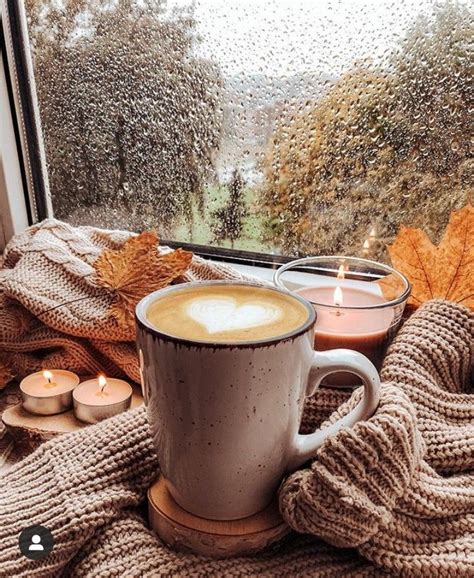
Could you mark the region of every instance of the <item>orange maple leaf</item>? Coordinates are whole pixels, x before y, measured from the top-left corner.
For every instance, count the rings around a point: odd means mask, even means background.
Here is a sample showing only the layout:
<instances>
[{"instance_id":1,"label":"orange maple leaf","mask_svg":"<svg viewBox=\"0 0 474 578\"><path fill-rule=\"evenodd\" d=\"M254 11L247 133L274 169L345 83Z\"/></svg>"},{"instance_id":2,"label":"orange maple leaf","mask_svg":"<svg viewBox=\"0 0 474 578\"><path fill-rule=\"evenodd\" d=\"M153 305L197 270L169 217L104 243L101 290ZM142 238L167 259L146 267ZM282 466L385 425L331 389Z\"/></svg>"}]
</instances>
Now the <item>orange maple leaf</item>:
<instances>
[{"instance_id":1,"label":"orange maple leaf","mask_svg":"<svg viewBox=\"0 0 474 578\"><path fill-rule=\"evenodd\" d=\"M119 250L105 250L97 259L94 264L97 276L97 284L113 292L115 299L109 313L123 327L132 327L134 322L134 310L137 303L146 295L169 284L184 273L188 268L191 262L193 254L180 249L161 255L157 252L158 240L156 232L145 232L137 236L130 238Z\"/></svg>"},{"instance_id":2,"label":"orange maple leaf","mask_svg":"<svg viewBox=\"0 0 474 578\"><path fill-rule=\"evenodd\" d=\"M452 212L443 237L438 247L433 244L423 230L402 226L394 242L388 249L393 265L407 276L412 285L412 293L409 301L415 308L425 301L435 298L440 298L450 300L474 309L474 209L471 204L461 209Z\"/></svg>"},{"instance_id":3,"label":"orange maple leaf","mask_svg":"<svg viewBox=\"0 0 474 578\"><path fill-rule=\"evenodd\" d=\"M378 284L384 297L389 301L394 300L402 294L405 290L405 286L401 279L393 274L390 274L375 281L376 284Z\"/></svg>"}]
</instances>

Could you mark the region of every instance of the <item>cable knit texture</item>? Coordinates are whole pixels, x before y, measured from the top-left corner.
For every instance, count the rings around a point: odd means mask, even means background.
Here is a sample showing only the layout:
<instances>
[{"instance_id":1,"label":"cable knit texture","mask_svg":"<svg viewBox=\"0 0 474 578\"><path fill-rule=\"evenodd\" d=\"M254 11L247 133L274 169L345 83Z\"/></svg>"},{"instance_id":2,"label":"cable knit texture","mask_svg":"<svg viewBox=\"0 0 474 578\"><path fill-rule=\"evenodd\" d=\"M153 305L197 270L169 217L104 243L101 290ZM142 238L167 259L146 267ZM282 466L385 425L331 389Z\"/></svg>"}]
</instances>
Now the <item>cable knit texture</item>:
<instances>
[{"instance_id":1,"label":"cable knit texture","mask_svg":"<svg viewBox=\"0 0 474 578\"><path fill-rule=\"evenodd\" d=\"M430 576L474 576L474 403L469 391L472 386L473 316L467 309L447 302L433 301L423 306L404 326L389 350L382 371L383 384L380 404L373 418L340 432L324 444L310 467L296 472L285 481L280 492L280 509L291 527L298 531L316 535L337 546L358 547L360 553L378 566L389 569L399 575ZM356 403L361 394L359 390L329 418L328 423L347 413ZM306 420L311 412L312 401L307 407ZM458 475L442 476L448 472Z\"/></svg>"},{"instance_id":2,"label":"cable knit texture","mask_svg":"<svg viewBox=\"0 0 474 578\"><path fill-rule=\"evenodd\" d=\"M134 330L121 327L108 313L114 297L110 292L95 283L94 261L106 249L119 249L132 234L126 231L108 231L90 227L73 227L52 218L31 227L11 240L4 252L3 268L0 272L0 350L7 353L16 375L20 377L46 366L67 368L81 375L95 374L104 370L109 376L122 377L126 376L138 382L139 376ZM181 281L220 279L249 279L225 264L211 263L194 255L190 268ZM170 251L168 247L160 247L161 252Z\"/></svg>"},{"instance_id":3,"label":"cable knit texture","mask_svg":"<svg viewBox=\"0 0 474 578\"><path fill-rule=\"evenodd\" d=\"M281 514L296 533L259 555L219 561L171 551L149 531L139 513L147 488L159 472L143 408L138 408L94 426L50 440L0 478L0 576L58 576L77 577L160 576L350 576L465 577L474 575L474 412L472 394L473 316L467 309L445 301L433 301L424 305L407 321L390 348L383 367L381 402L373 417L350 428L344 428L324 443L312 463L286 478L279 491ZM331 423L354 407L361 395L360 388L351 394L339 389L321 389L306 404L301 431L310 432L324 421ZM19 554L18 535L23 527L34 524L46 525L52 532L56 543L51 555L40 561L31 561ZM11 266L23 258L32 238L25 235L12 246L8 258ZM97 239L98 232L91 229L83 233ZM127 344L111 335L111 344ZM83 338L91 345L84 328ZM63 226L52 221L53 229Z\"/></svg>"}]
</instances>

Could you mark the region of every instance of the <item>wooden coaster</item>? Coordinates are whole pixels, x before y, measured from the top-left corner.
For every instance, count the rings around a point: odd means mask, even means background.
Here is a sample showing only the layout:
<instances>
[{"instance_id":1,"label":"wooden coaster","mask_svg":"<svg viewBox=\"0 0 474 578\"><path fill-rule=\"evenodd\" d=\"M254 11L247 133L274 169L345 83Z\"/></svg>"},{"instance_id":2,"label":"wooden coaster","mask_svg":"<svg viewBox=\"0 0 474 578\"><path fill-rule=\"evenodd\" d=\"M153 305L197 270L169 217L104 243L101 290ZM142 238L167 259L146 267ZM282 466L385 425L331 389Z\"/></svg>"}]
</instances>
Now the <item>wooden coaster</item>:
<instances>
[{"instance_id":1,"label":"wooden coaster","mask_svg":"<svg viewBox=\"0 0 474 578\"><path fill-rule=\"evenodd\" d=\"M166 481L161 475L158 480L148 491L148 511L150 528L167 544L178 551L199 554L215 558L224 558L255 553L284 537L290 530L280 516L276 501L260 512L247 518L233 521L215 521L198 517L181 508L172 497L167 487Z\"/></svg>"},{"instance_id":2,"label":"wooden coaster","mask_svg":"<svg viewBox=\"0 0 474 578\"><path fill-rule=\"evenodd\" d=\"M43 442L48 440L60 434L75 431L83 428L89 425L89 424L77 420L72 409L63 413L47 416L42 416L31 414L24 409L21 402L8 408L2 414L2 421L6 428L17 444L26 450L31 451ZM133 391L131 403L131 408L137 407L143 403L143 398L140 391L137 387L133 386Z\"/></svg>"}]
</instances>

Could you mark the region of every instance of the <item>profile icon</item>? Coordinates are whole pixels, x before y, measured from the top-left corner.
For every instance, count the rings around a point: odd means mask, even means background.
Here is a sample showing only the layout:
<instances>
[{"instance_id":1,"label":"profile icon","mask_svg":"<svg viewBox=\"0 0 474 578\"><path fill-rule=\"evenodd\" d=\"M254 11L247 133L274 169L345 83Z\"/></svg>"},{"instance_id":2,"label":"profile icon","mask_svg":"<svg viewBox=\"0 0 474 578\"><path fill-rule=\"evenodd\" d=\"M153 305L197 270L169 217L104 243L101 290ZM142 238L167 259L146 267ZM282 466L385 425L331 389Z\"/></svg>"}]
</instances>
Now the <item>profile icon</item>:
<instances>
[{"instance_id":1,"label":"profile icon","mask_svg":"<svg viewBox=\"0 0 474 578\"><path fill-rule=\"evenodd\" d=\"M47 556L52 550L54 546L54 540L52 534L48 528L38 525L33 526L29 526L22 531L19 537L19 547L22 554L26 557L32 560L38 560Z\"/></svg>"},{"instance_id":2,"label":"profile icon","mask_svg":"<svg viewBox=\"0 0 474 578\"><path fill-rule=\"evenodd\" d=\"M44 551L44 547L41 543L41 536L38 534L33 534L31 538L32 543L30 545L28 549L30 552L33 551Z\"/></svg>"}]
</instances>

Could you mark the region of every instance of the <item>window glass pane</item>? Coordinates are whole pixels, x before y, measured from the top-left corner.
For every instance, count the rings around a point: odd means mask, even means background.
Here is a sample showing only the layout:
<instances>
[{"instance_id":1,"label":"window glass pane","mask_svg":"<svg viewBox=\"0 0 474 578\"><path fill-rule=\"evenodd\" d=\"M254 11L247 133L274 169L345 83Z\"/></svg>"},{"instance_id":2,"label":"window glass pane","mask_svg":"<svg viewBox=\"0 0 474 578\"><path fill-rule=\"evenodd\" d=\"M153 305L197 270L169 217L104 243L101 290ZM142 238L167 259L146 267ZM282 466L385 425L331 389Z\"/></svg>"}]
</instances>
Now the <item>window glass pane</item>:
<instances>
[{"instance_id":1,"label":"window glass pane","mask_svg":"<svg viewBox=\"0 0 474 578\"><path fill-rule=\"evenodd\" d=\"M27 10L53 206L57 217L73 223L132 229L157 228L163 238L263 252L290 254L355 254L386 259L384 245L392 239L400 224L422 227L437 241L451 210L465 204L473 190L472 130L470 69L472 65L473 5L463 0L432 1L426 0L241 0L231 3L220 0L27 0Z\"/></svg>"}]
</instances>

